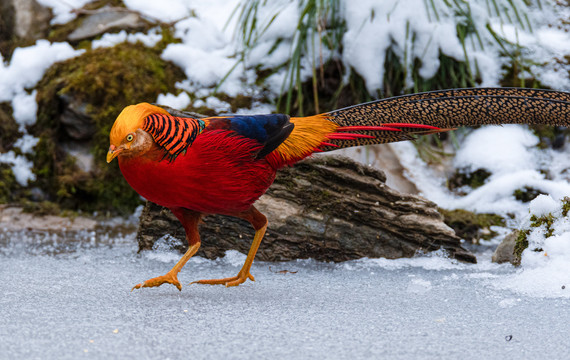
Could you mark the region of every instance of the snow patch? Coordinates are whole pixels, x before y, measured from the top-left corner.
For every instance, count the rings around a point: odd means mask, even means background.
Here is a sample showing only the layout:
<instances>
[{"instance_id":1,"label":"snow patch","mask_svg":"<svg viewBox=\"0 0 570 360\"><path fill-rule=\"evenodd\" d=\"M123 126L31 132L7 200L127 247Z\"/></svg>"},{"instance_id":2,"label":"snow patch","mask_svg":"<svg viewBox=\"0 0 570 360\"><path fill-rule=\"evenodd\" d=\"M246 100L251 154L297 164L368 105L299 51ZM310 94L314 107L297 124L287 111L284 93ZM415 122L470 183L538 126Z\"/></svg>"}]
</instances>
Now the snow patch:
<instances>
[{"instance_id":1,"label":"snow patch","mask_svg":"<svg viewBox=\"0 0 570 360\"><path fill-rule=\"evenodd\" d=\"M26 186L30 180L35 180L36 178L32 171L33 163L23 156L21 155L16 155L13 151L9 151L6 153L0 153L0 163L4 163L10 165L16 180L21 186Z\"/></svg>"},{"instance_id":2,"label":"snow patch","mask_svg":"<svg viewBox=\"0 0 570 360\"><path fill-rule=\"evenodd\" d=\"M414 146L410 142L390 144L406 170L405 175L409 177L423 196L447 209L464 209L480 213L494 213L506 216L510 214L515 216L514 223L520 222L528 213L528 205L516 199L514 193L517 189L532 188L549 195L556 199L560 199L570 194L570 185L567 178L558 174L565 173L569 167L568 158L569 148L559 151L538 149L532 146L537 143L537 139L526 127L519 125L506 125L501 127L495 126L481 127L466 136L453 162L454 168L474 170L482 168L491 172L491 176L478 188L470 191L464 197L453 193L447 188L444 177L420 159ZM546 178L544 169L549 169L552 179Z\"/></svg>"},{"instance_id":3,"label":"snow patch","mask_svg":"<svg viewBox=\"0 0 570 360\"><path fill-rule=\"evenodd\" d=\"M530 203L529 209L530 213L540 217L556 212L559 208L559 203L554 200L551 196L543 195L541 194Z\"/></svg>"},{"instance_id":4,"label":"snow patch","mask_svg":"<svg viewBox=\"0 0 570 360\"><path fill-rule=\"evenodd\" d=\"M51 21L51 24L64 24L76 18L77 15L73 12L73 10L82 8L86 4L94 0L37 0L38 3L42 5L51 9L53 13L54 17Z\"/></svg>"},{"instance_id":5,"label":"snow patch","mask_svg":"<svg viewBox=\"0 0 570 360\"><path fill-rule=\"evenodd\" d=\"M35 45L22 48L16 48L8 65L0 64L0 76L2 80L0 83L0 101L11 101L17 94L21 94L26 89L33 88L42 78L46 70L56 62L63 61L82 54L85 50L76 50L67 43L51 43L47 40L38 40Z\"/></svg>"},{"instance_id":6,"label":"snow patch","mask_svg":"<svg viewBox=\"0 0 570 360\"><path fill-rule=\"evenodd\" d=\"M14 119L20 126L20 131L25 131L26 126L32 125L36 122L37 104L36 100L37 90L35 90L29 94L24 91L15 94L12 100L13 115Z\"/></svg>"},{"instance_id":7,"label":"snow patch","mask_svg":"<svg viewBox=\"0 0 570 360\"><path fill-rule=\"evenodd\" d=\"M14 146L18 148L25 154L33 153L32 152L33 148L36 146L39 141L39 138L37 138L31 135L27 134L25 134L14 143Z\"/></svg>"},{"instance_id":8,"label":"snow patch","mask_svg":"<svg viewBox=\"0 0 570 360\"><path fill-rule=\"evenodd\" d=\"M570 298L570 292L565 288L570 286L570 219L567 212L564 216L563 204L568 204L568 200L564 201L556 201L549 196L539 196L530 203L531 214L526 219L521 231L529 231L527 238L529 247L522 253L520 269L517 273L499 281L498 286L531 296L544 297L559 297ZM545 220L542 225L537 226L541 217L547 217L552 221L549 225Z\"/></svg>"},{"instance_id":9,"label":"snow patch","mask_svg":"<svg viewBox=\"0 0 570 360\"><path fill-rule=\"evenodd\" d=\"M179 109L180 110L184 109L190 105L191 101L189 96L186 92L182 92L178 95L170 94L159 94L156 102L159 104L171 107L175 109Z\"/></svg>"},{"instance_id":10,"label":"snow patch","mask_svg":"<svg viewBox=\"0 0 570 360\"><path fill-rule=\"evenodd\" d=\"M102 39L91 41L92 49L107 47L112 47L116 45L124 42L135 43L139 42L143 43L146 47L154 47L158 42L162 40L162 35L159 28L153 28L147 33L140 33L128 34L124 29L118 33L106 33L100 38Z\"/></svg>"},{"instance_id":11,"label":"snow patch","mask_svg":"<svg viewBox=\"0 0 570 360\"><path fill-rule=\"evenodd\" d=\"M159 1L151 0L123 0L123 2L127 8L137 11L146 17L164 22L174 22L184 18L190 16L190 10L187 5L187 1L175 0L163 0Z\"/></svg>"},{"instance_id":12,"label":"snow patch","mask_svg":"<svg viewBox=\"0 0 570 360\"><path fill-rule=\"evenodd\" d=\"M522 170L535 169L537 161L537 155L532 148L538 144L539 140L528 128L518 125L504 125L502 126L488 126L477 129L468 135L458 151L454 159L454 166L457 168L466 168L471 171L479 169L483 169L487 170L495 175L509 173Z\"/></svg>"}]
</instances>

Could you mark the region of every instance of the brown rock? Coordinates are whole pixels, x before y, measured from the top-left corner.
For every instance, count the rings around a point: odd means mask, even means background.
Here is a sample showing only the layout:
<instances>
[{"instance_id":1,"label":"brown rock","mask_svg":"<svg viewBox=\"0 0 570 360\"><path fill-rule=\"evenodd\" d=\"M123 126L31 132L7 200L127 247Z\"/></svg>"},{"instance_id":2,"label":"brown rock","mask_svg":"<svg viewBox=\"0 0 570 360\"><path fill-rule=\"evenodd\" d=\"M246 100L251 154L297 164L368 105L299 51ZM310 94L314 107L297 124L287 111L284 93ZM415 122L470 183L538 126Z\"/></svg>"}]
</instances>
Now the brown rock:
<instances>
[{"instance_id":1,"label":"brown rock","mask_svg":"<svg viewBox=\"0 0 570 360\"><path fill-rule=\"evenodd\" d=\"M103 34L111 30L136 30L144 28L147 24L138 13L124 8L106 6L100 9L91 12L83 20L78 28L68 35L68 40L74 42L95 37Z\"/></svg>"},{"instance_id":2,"label":"brown rock","mask_svg":"<svg viewBox=\"0 0 570 360\"><path fill-rule=\"evenodd\" d=\"M460 246L460 240L444 222L434 203L415 195L402 194L385 185L385 175L380 171L360 165L347 158L331 157L319 157L279 171L275 182L264 196L257 201L256 207L269 218L269 228L255 258L267 261L283 261L302 258L312 258L323 261L342 261L366 257L382 257L389 258L412 257L420 251L433 251L442 248L458 260L475 263L476 259L474 255ZM209 258L221 257L230 248L247 254L254 231L247 222L229 216L207 216L200 228L202 246L198 255ZM157 239L169 233L179 239L184 239L184 230L169 210L149 202L143 211L137 237L140 249L151 249ZM182 252L187 245L185 240L181 240L178 246Z\"/></svg>"},{"instance_id":3,"label":"brown rock","mask_svg":"<svg viewBox=\"0 0 570 360\"><path fill-rule=\"evenodd\" d=\"M492 257L492 262L501 263L510 262L511 264L515 264L515 260L514 249L516 240L519 234L519 230L515 230L507 235L501 243L497 247Z\"/></svg>"},{"instance_id":4,"label":"brown rock","mask_svg":"<svg viewBox=\"0 0 570 360\"><path fill-rule=\"evenodd\" d=\"M24 39L32 39L34 40L44 38L47 34L49 30L49 22L52 16L50 9L33 0L12 0L6 2L6 7L10 3L12 3L13 9L13 19L12 17L13 32L16 37Z\"/></svg>"}]
</instances>

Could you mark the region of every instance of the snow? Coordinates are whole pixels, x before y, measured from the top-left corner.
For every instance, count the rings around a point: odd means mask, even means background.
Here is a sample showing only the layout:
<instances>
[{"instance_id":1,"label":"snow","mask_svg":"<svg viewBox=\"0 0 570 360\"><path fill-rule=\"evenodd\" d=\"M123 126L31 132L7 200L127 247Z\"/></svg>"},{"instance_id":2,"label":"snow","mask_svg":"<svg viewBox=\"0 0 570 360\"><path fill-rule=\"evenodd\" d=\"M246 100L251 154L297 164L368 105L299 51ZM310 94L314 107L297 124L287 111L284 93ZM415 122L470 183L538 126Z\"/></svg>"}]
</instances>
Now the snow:
<instances>
[{"instance_id":1,"label":"snow","mask_svg":"<svg viewBox=\"0 0 570 360\"><path fill-rule=\"evenodd\" d=\"M5 163L10 165L16 180L21 186L26 186L30 180L35 180L35 175L32 171L33 163L23 156L21 155L16 155L13 151L9 151L5 153L0 153L0 163Z\"/></svg>"},{"instance_id":2,"label":"snow","mask_svg":"<svg viewBox=\"0 0 570 360\"><path fill-rule=\"evenodd\" d=\"M38 3L51 9L55 17L51 20L51 24L64 24L76 18L76 15L73 10L82 8L86 4L94 0L37 0Z\"/></svg>"},{"instance_id":3,"label":"snow","mask_svg":"<svg viewBox=\"0 0 570 360\"><path fill-rule=\"evenodd\" d=\"M562 201L555 201L551 196L540 195L530 203L530 213L521 227L522 231L529 231L527 238L529 245L522 255L521 262L521 269L503 280L497 285L531 296L559 296L566 293L561 287L570 283L570 218L562 213ZM552 216L554 220L551 226L552 234L548 234L547 224L536 227L531 226L531 215L542 217Z\"/></svg>"},{"instance_id":4,"label":"snow","mask_svg":"<svg viewBox=\"0 0 570 360\"><path fill-rule=\"evenodd\" d=\"M541 194L532 201L529 205L529 209L530 213L535 215L539 217L553 213L559 209L559 203L554 200L551 196Z\"/></svg>"},{"instance_id":5,"label":"snow","mask_svg":"<svg viewBox=\"0 0 570 360\"><path fill-rule=\"evenodd\" d=\"M339 15L345 20L347 29L342 40L343 51L342 55L319 44L318 35L314 45L311 33L306 45L308 56L301 61L300 76L302 80L312 77L312 63L325 61L330 58L339 58L347 70L355 71L365 79L367 89L373 94L383 88L384 61L386 51L390 48L396 53L405 69L407 87L413 87L412 67L416 58L422 62L418 73L425 79L433 78L440 65L440 52L459 61L466 61L466 51L472 71L480 74L483 86L497 86L503 74L503 68L510 59L504 52L503 46L526 46L519 60L529 67L531 74L544 84L559 89L570 89L570 78L560 75L566 68L557 60L566 54L570 35L563 27L552 27L551 23L559 23L564 18L563 9L550 2L543 4L541 13L521 2L501 1L493 2L501 9L498 13L484 1L461 3L427 2L423 0L411 0L404 2L396 0L381 1L366 0L362 1L341 1ZM286 64L291 59L292 47L298 40L296 28L301 15L302 1L281 1L264 2L255 8L258 23L250 41L254 44L241 58L243 46L236 31L239 8L245 1L214 1L168 0L168 6L148 0L142 1L131 0L126 2L128 8L151 17L174 22L176 36L183 40L178 44L170 44L161 56L183 68L188 79L178 86L190 93L209 88L211 94L218 91L234 96L238 94L250 95L256 81L255 69L273 68L274 72L263 82L270 98L279 95L286 87L288 81ZM456 35L457 24L466 24L468 17L473 23L474 33L469 33L462 43ZM504 40L502 45L496 44L495 35ZM518 17L530 20L518 21Z\"/></svg>"},{"instance_id":6,"label":"snow","mask_svg":"<svg viewBox=\"0 0 570 360\"><path fill-rule=\"evenodd\" d=\"M16 145L25 153L29 153L38 140L27 134L26 127L35 123L37 108L36 98L37 90L28 93L29 89L33 88L42 78L46 70L56 62L65 60L82 54L84 50L76 50L67 43L51 43L46 40L38 40L35 45L22 48L16 48L13 53L9 65L0 60L0 102L11 102L14 120L19 124L19 130L23 133L23 137L17 140ZM35 176L32 172L33 163L21 155L17 155L12 151L5 153L0 153L0 162L10 164L18 183L25 187L30 180L35 180Z\"/></svg>"},{"instance_id":7,"label":"snow","mask_svg":"<svg viewBox=\"0 0 570 360\"><path fill-rule=\"evenodd\" d=\"M128 34L124 29L118 33L107 33L103 35L100 39L92 41L91 45L93 50L94 49L105 47L111 47L124 42L135 43L139 42L143 43L146 47L154 47L158 42L162 40L162 35L159 28L154 28L145 33L140 33Z\"/></svg>"},{"instance_id":8,"label":"snow","mask_svg":"<svg viewBox=\"0 0 570 360\"><path fill-rule=\"evenodd\" d=\"M175 22L191 15L190 9L187 5L188 1L172 0L163 0L159 1L151 0L123 0L123 2L127 8L137 11L147 17L164 22Z\"/></svg>"},{"instance_id":9,"label":"snow","mask_svg":"<svg viewBox=\"0 0 570 360\"><path fill-rule=\"evenodd\" d=\"M189 106L191 102L189 95L185 92L181 92L179 95L167 94L160 94L157 99L157 104L165 105L173 108L182 110Z\"/></svg>"},{"instance_id":10,"label":"snow","mask_svg":"<svg viewBox=\"0 0 570 360\"><path fill-rule=\"evenodd\" d=\"M469 134L462 143L461 147L457 152L454 159L454 168L465 168L470 171L474 171L478 169L484 169L494 174L506 174L514 171L523 170L534 169L538 160L537 154L533 151L535 146L539 143L539 139L528 128L515 125L504 125L499 127L495 126L482 127Z\"/></svg>"},{"instance_id":11,"label":"snow","mask_svg":"<svg viewBox=\"0 0 570 360\"><path fill-rule=\"evenodd\" d=\"M30 94L24 91L16 93L12 99L13 116L14 120L20 125L20 131L25 131L25 126L32 125L36 122L36 115L38 106L36 100L37 90L33 90Z\"/></svg>"},{"instance_id":12,"label":"snow","mask_svg":"<svg viewBox=\"0 0 570 360\"><path fill-rule=\"evenodd\" d=\"M85 50L76 50L67 43L58 42L52 43L46 40L38 40L35 45L22 48L16 48L8 65L2 64L0 66L0 101L11 101L17 95L22 93L25 89L29 89L35 86L42 78L46 70L56 62L65 60L82 54Z\"/></svg>"},{"instance_id":13,"label":"snow","mask_svg":"<svg viewBox=\"0 0 570 360\"><path fill-rule=\"evenodd\" d=\"M493 358L541 358L562 359L570 350L567 335L570 313L566 311L570 288L562 289L563 283L557 283L557 294L535 296L506 286L510 277L518 275L511 265L494 265L484 261L477 265L459 264L443 258L442 266L431 268L416 264L424 258L376 261L364 260L339 264L303 260L280 263L255 262L251 271L257 280L235 287L187 285L194 280L233 275L239 271L244 255L234 253L216 261L193 257L179 275L183 288L181 293L174 286L129 291L134 284L166 272L181 255L172 253L169 259L155 259L148 253L137 254L134 234L118 237L82 232L69 237L26 233L0 233L0 302L3 315L0 319L1 359L28 358L57 359L97 358L146 359L162 358L233 359L269 358L316 358L349 359L359 358L428 359L455 358L470 359ZM349 270L346 264L361 264Z\"/></svg>"},{"instance_id":14,"label":"snow","mask_svg":"<svg viewBox=\"0 0 570 360\"><path fill-rule=\"evenodd\" d=\"M557 199L570 195L570 184L564 175L570 167L569 156L570 146L560 151L550 149L542 150L532 147L538 140L526 127L519 125L485 126L473 131L466 136L453 161L452 169L467 169L471 171L486 169L492 174L480 188L471 190L464 196L460 196L447 189L444 177L431 167L418 158L417 151L411 143L399 143L390 145L395 151L406 170L406 174L416 185L422 195L446 209L464 209L481 213L496 213L504 216L515 215L515 226L528 214L528 205L515 199L514 192L525 187L536 189ZM548 172L549 176L544 175Z\"/></svg>"},{"instance_id":15,"label":"snow","mask_svg":"<svg viewBox=\"0 0 570 360\"><path fill-rule=\"evenodd\" d=\"M25 134L15 142L14 146L18 148L25 154L33 153L32 152L33 148L36 146L39 141L39 138L37 138L31 135L27 134Z\"/></svg>"}]
</instances>

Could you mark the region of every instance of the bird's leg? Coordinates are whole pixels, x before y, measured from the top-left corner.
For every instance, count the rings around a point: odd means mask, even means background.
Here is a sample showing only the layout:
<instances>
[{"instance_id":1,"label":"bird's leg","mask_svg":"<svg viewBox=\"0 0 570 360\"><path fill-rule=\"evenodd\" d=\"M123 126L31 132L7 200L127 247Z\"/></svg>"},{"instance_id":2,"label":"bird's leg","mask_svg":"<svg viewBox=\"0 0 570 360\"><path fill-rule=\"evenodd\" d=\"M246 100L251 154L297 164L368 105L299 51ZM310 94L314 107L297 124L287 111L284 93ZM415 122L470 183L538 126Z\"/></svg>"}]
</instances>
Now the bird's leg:
<instances>
[{"instance_id":1,"label":"bird's leg","mask_svg":"<svg viewBox=\"0 0 570 360\"><path fill-rule=\"evenodd\" d=\"M221 284L227 287L236 286L244 282L249 278L250 280L255 281L253 276L250 273L250 269L260 244L267 228L267 218L254 207L252 206L250 209L242 213L236 214L234 216L244 219L250 222L256 231L253 241L244 264L242 268L236 276L227 278L206 280L201 280L193 282L192 283L215 285Z\"/></svg>"},{"instance_id":2,"label":"bird's leg","mask_svg":"<svg viewBox=\"0 0 570 360\"><path fill-rule=\"evenodd\" d=\"M201 217L200 213L181 208L172 208L170 209L173 213L180 221L185 229L187 241L189 242L189 248L182 257L170 271L164 275L147 280L140 284L135 285L132 290L144 287L156 287L165 283L169 283L177 287L180 292L182 288L177 278L178 274L187 262L198 250L201 244L198 229L198 223Z\"/></svg>"}]
</instances>

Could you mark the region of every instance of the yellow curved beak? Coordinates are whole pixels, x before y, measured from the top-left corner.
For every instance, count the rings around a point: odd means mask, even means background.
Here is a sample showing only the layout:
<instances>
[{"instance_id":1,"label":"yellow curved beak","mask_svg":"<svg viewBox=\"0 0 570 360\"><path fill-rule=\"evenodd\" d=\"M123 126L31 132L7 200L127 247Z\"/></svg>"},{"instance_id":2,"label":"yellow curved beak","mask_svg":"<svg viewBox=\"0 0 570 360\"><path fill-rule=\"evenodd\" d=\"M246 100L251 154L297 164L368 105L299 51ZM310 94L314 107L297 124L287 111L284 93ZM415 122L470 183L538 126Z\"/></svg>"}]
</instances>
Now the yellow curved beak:
<instances>
[{"instance_id":1,"label":"yellow curved beak","mask_svg":"<svg viewBox=\"0 0 570 360\"><path fill-rule=\"evenodd\" d=\"M116 157L117 157L122 150L117 148L113 145L111 145L107 154L106 161L107 159L107 163L109 163Z\"/></svg>"}]
</instances>

